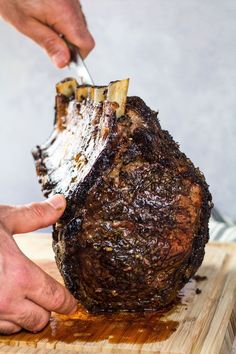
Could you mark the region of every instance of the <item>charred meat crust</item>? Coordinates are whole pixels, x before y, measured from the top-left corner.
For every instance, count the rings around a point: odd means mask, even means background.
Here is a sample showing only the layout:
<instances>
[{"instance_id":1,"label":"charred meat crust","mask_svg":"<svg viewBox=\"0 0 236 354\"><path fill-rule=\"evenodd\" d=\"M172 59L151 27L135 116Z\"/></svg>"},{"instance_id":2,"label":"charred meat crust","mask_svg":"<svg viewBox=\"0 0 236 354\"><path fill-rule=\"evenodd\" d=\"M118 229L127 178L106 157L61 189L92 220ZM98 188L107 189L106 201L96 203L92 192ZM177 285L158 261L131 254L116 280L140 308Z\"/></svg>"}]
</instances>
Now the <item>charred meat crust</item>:
<instances>
[{"instance_id":1,"label":"charred meat crust","mask_svg":"<svg viewBox=\"0 0 236 354\"><path fill-rule=\"evenodd\" d=\"M72 190L67 193L67 208L60 220L53 228L53 248L55 252L57 264L68 288L73 294L91 312L113 311L136 311L160 309L172 301L183 286L195 273L203 260L205 244L208 240L208 222L212 205L211 198L204 176L181 151L168 132L161 129L156 113L148 108L139 97L128 97L125 116L117 118L111 104L107 106L106 112L109 124L109 130L104 147L84 179ZM50 165L45 159L48 147L54 143L55 136L42 148L38 147L34 153L37 171L45 196L62 191L60 187L60 181L50 179Z\"/></svg>"}]
</instances>

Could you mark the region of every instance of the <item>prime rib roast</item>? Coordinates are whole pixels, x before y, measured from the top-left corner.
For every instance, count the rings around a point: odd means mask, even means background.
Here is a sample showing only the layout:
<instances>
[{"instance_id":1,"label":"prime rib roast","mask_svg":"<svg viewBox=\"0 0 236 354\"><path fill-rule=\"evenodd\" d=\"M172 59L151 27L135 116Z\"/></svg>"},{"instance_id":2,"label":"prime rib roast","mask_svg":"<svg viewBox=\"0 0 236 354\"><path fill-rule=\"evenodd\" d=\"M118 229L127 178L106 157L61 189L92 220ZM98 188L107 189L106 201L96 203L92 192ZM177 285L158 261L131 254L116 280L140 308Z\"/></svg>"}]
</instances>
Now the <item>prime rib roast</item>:
<instances>
[{"instance_id":1,"label":"prime rib roast","mask_svg":"<svg viewBox=\"0 0 236 354\"><path fill-rule=\"evenodd\" d=\"M104 87L79 86L76 80L69 78L57 84L55 125L52 135L44 145L38 146L33 151L38 178L45 196L49 197L56 193L62 193L67 201L67 207L63 215L53 227L53 247L58 267L69 290L88 310L94 312L158 310L169 304L194 274L202 263L205 245L208 240L208 222L212 205L211 198L204 176L180 150L178 145L166 130L162 130L156 113L147 106L140 97L127 97L128 80L115 81Z\"/></svg>"}]
</instances>

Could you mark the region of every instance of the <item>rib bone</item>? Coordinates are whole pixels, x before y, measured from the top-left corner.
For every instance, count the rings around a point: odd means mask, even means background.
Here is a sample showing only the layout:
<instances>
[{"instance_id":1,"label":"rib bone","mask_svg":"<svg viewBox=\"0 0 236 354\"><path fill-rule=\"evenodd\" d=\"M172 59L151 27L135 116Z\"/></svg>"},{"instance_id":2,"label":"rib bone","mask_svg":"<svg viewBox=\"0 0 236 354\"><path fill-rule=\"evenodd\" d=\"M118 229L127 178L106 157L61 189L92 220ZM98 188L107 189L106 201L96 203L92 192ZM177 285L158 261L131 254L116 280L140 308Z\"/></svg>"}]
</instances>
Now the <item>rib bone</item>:
<instances>
[{"instance_id":1,"label":"rib bone","mask_svg":"<svg viewBox=\"0 0 236 354\"><path fill-rule=\"evenodd\" d=\"M95 87L94 94L94 103L96 104L100 104L98 103L104 102L105 98L106 100L106 94L107 88L106 86L102 86L100 87Z\"/></svg>"},{"instance_id":2,"label":"rib bone","mask_svg":"<svg viewBox=\"0 0 236 354\"><path fill-rule=\"evenodd\" d=\"M108 89L107 100L110 102L114 102L118 104L119 105L117 109L116 108L116 113L117 117L124 115L126 106L127 93L129 84L129 79L123 79L125 80L116 81L109 84Z\"/></svg>"},{"instance_id":3,"label":"rib bone","mask_svg":"<svg viewBox=\"0 0 236 354\"><path fill-rule=\"evenodd\" d=\"M86 99L87 99L90 87L83 85L85 86L80 86L76 89L75 96L76 100L80 102L81 102Z\"/></svg>"},{"instance_id":4,"label":"rib bone","mask_svg":"<svg viewBox=\"0 0 236 354\"><path fill-rule=\"evenodd\" d=\"M77 87L78 87L78 84L76 80L71 78L69 78L65 80L61 82L60 82L56 85L56 89L58 94L61 94L67 97L68 97L72 96L75 92Z\"/></svg>"}]
</instances>

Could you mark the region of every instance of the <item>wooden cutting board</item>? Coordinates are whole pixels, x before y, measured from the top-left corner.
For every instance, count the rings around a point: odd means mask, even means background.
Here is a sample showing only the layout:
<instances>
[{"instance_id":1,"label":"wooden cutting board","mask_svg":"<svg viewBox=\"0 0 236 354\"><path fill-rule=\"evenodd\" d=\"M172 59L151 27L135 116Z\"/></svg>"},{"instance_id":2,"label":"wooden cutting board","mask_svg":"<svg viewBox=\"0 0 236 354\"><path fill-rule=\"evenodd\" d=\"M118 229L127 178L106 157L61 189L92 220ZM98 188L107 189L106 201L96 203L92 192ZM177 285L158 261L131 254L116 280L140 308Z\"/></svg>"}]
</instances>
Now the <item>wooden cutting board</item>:
<instances>
[{"instance_id":1,"label":"wooden cutting board","mask_svg":"<svg viewBox=\"0 0 236 354\"><path fill-rule=\"evenodd\" d=\"M130 314L102 315L89 315L81 306L75 315L65 316L53 314L50 323L42 332L35 334L24 332L10 336L0 336L0 353L63 353L67 352L80 353L124 353L195 354L215 354L219 353L224 354L232 353L232 348L236 332L236 246L208 244L204 261L198 272L199 278L191 280L181 292L178 301L169 309L162 313ZM50 260L43 261L37 260L41 267L55 278L62 281L54 262ZM200 277L208 277L204 280Z\"/></svg>"}]
</instances>

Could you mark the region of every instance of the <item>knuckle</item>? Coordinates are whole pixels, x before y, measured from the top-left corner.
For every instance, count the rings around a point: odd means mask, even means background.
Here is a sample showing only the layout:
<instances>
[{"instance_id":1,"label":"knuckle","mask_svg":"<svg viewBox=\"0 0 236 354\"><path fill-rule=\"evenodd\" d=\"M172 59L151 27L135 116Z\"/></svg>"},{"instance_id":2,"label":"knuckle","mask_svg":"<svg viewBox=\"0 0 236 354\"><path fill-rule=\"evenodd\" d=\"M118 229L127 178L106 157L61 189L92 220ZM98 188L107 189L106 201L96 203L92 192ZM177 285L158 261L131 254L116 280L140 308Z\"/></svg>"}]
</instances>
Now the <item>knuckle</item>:
<instances>
[{"instance_id":1,"label":"knuckle","mask_svg":"<svg viewBox=\"0 0 236 354\"><path fill-rule=\"evenodd\" d=\"M45 215L45 208L40 204L31 204L32 211L33 215L37 217L38 218L43 218Z\"/></svg>"},{"instance_id":2,"label":"knuckle","mask_svg":"<svg viewBox=\"0 0 236 354\"><path fill-rule=\"evenodd\" d=\"M66 295L63 287L53 280L49 279L51 280L47 281L45 288L45 293L47 297L51 299L52 306L52 310L58 309L59 308L65 303L66 299Z\"/></svg>"},{"instance_id":3,"label":"knuckle","mask_svg":"<svg viewBox=\"0 0 236 354\"><path fill-rule=\"evenodd\" d=\"M53 299L53 306L55 309L59 309L65 304L66 300L66 295L64 290L60 288L59 288L54 292Z\"/></svg>"},{"instance_id":4,"label":"knuckle","mask_svg":"<svg viewBox=\"0 0 236 354\"><path fill-rule=\"evenodd\" d=\"M89 42L88 40L89 45L89 49L92 50L95 46L95 42L93 38L91 36Z\"/></svg>"},{"instance_id":5,"label":"knuckle","mask_svg":"<svg viewBox=\"0 0 236 354\"><path fill-rule=\"evenodd\" d=\"M45 311L46 312L39 317L41 318L38 318L38 320L35 324L32 330L35 332L39 332L40 331L48 324L50 317L50 313Z\"/></svg>"},{"instance_id":6,"label":"knuckle","mask_svg":"<svg viewBox=\"0 0 236 354\"><path fill-rule=\"evenodd\" d=\"M37 324L37 319L38 321L37 315L32 311L29 313L23 312L17 316L17 322L21 324L25 329L29 329L30 330L34 328Z\"/></svg>"},{"instance_id":7,"label":"knuckle","mask_svg":"<svg viewBox=\"0 0 236 354\"><path fill-rule=\"evenodd\" d=\"M58 45L57 39L53 37L48 36L43 39L43 44L45 48L50 55L53 55L59 52L60 50L59 46Z\"/></svg>"},{"instance_id":8,"label":"knuckle","mask_svg":"<svg viewBox=\"0 0 236 354\"><path fill-rule=\"evenodd\" d=\"M37 312L32 310L32 311L26 313L26 312L23 313L18 316L17 322L21 324L25 329L32 331L37 332L44 328L48 322L50 317L50 314L44 310L40 311Z\"/></svg>"},{"instance_id":9,"label":"knuckle","mask_svg":"<svg viewBox=\"0 0 236 354\"><path fill-rule=\"evenodd\" d=\"M95 46L95 42L92 36L91 36L87 34L85 36L81 36L82 41L81 46L84 49L88 51L91 51Z\"/></svg>"}]
</instances>

